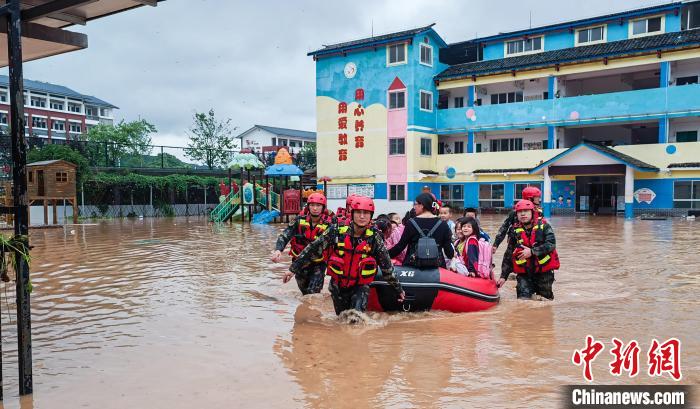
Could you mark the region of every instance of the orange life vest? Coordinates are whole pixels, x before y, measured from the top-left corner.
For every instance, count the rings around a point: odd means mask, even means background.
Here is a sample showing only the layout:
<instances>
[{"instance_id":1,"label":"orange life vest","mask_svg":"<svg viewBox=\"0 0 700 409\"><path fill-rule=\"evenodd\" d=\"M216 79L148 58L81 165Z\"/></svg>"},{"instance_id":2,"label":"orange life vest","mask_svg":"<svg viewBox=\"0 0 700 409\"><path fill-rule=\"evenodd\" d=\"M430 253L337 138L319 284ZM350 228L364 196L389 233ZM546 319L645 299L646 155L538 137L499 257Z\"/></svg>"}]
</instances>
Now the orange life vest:
<instances>
[{"instance_id":1,"label":"orange life vest","mask_svg":"<svg viewBox=\"0 0 700 409\"><path fill-rule=\"evenodd\" d=\"M312 242L328 229L331 223L330 218L327 213L323 213L318 224L311 228L312 223L311 216L307 215L299 218L297 231L290 241L290 254L293 260L295 260L308 244ZM323 257L312 261L316 263L323 261Z\"/></svg>"},{"instance_id":2,"label":"orange life vest","mask_svg":"<svg viewBox=\"0 0 700 409\"><path fill-rule=\"evenodd\" d=\"M529 265L532 272L538 273L542 273L556 270L560 268L560 262L556 249L550 253L538 258L533 254L530 258L521 260L517 257L522 251L522 247L517 247L514 251L512 256L513 266L513 271L517 274L527 274ZM543 218L539 218L536 223L532 228L529 234L521 223L517 222L514 226L514 230L518 238L518 244L531 249L538 243L544 242L543 228L547 225Z\"/></svg>"},{"instance_id":3,"label":"orange life vest","mask_svg":"<svg viewBox=\"0 0 700 409\"><path fill-rule=\"evenodd\" d=\"M352 238L352 230L350 226L339 226L335 245L329 253L327 261L328 265L326 273L330 276L337 282L339 286L345 288L360 285L366 285L373 281L377 271L377 261L372 255L372 248L368 241L375 234L372 229L367 228L358 244L353 247Z\"/></svg>"}]
</instances>

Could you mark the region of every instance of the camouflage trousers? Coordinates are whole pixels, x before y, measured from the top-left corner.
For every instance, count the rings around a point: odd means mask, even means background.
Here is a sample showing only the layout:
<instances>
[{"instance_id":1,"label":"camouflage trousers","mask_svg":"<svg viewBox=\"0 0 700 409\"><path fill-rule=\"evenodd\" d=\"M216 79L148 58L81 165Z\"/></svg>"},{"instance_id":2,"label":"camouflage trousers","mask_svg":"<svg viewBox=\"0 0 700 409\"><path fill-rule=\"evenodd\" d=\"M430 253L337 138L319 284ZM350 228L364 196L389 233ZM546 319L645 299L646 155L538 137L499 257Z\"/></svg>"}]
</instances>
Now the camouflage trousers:
<instances>
[{"instance_id":1,"label":"camouflage trousers","mask_svg":"<svg viewBox=\"0 0 700 409\"><path fill-rule=\"evenodd\" d=\"M354 309L361 312L366 311L368 301L368 297L370 289L368 285L363 285L344 288L339 287L335 281L331 281L329 284L329 289L333 302L335 311L337 315L346 310Z\"/></svg>"},{"instance_id":2,"label":"camouflage trousers","mask_svg":"<svg viewBox=\"0 0 700 409\"><path fill-rule=\"evenodd\" d=\"M324 282L326 267L326 263L314 263L303 269L301 274L296 274L295 277L297 284L303 295L318 293L322 290Z\"/></svg>"},{"instance_id":3,"label":"camouflage trousers","mask_svg":"<svg viewBox=\"0 0 700 409\"><path fill-rule=\"evenodd\" d=\"M501 277L508 275L513 272L513 263L512 256L514 251L514 247L509 244L506 249L503 258L501 268Z\"/></svg>"},{"instance_id":4,"label":"camouflage trousers","mask_svg":"<svg viewBox=\"0 0 700 409\"><path fill-rule=\"evenodd\" d=\"M521 274L517 275L516 295L518 299L529 299L536 294L546 299L553 300L554 298L552 286L554 281L554 271L532 274Z\"/></svg>"}]
</instances>

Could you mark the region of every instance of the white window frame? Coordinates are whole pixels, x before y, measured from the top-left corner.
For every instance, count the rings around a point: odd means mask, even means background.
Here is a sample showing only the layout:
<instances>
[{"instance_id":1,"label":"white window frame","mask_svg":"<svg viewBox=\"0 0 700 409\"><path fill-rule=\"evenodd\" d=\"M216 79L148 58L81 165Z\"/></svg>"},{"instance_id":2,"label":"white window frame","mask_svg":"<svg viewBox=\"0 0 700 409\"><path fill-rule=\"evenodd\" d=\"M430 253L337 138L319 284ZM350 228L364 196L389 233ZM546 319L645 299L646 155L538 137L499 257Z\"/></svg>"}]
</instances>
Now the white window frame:
<instances>
[{"instance_id":1,"label":"white window frame","mask_svg":"<svg viewBox=\"0 0 700 409\"><path fill-rule=\"evenodd\" d=\"M420 139L419 137L419 152L420 156L425 157L431 157L432 155L432 138L421 137ZM423 141L428 141L429 143L430 151L428 154L424 154L422 149L423 145Z\"/></svg>"},{"instance_id":2,"label":"white window frame","mask_svg":"<svg viewBox=\"0 0 700 409\"><path fill-rule=\"evenodd\" d=\"M419 63L424 66L433 67L434 54L434 50L432 46L430 44L424 43L420 43L419 46ZM425 62L423 62L422 57L422 48L426 48L430 49L430 61L429 63Z\"/></svg>"},{"instance_id":3,"label":"white window frame","mask_svg":"<svg viewBox=\"0 0 700 409\"><path fill-rule=\"evenodd\" d=\"M511 53L513 54L508 53L508 43L516 41L526 41L526 38L513 39L504 41L503 46L504 44L504 56L507 57L518 56L532 54L540 53L544 51L545 47L545 35L540 35L538 36L533 36L528 38L527 40L533 40L536 38L541 38L541 48L537 50L525 51L518 53Z\"/></svg>"},{"instance_id":4,"label":"white window frame","mask_svg":"<svg viewBox=\"0 0 700 409\"><path fill-rule=\"evenodd\" d=\"M654 35L665 33L665 14L660 14L658 15L646 16L641 18L631 19L628 22L628 38L637 38ZM647 20L651 19L661 17L660 31L651 32L647 32L639 34L633 34L633 23L637 21L643 20ZM646 27L648 31L648 20L647 22Z\"/></svg>"},{"instance_id":5,"label":"white window frame","mask_svg":"<svg viewBox=\"0 0 700 409\"><path fill-rule=\"evenodd\" d=\"M420 111L427 112L433 112L433 92L421 89L419 91L419 105ZM423 108L422 104L423 98L422 99L423 94L427 94L430 95L430 109L427 109Z\"/></svg>"},{"instance_id":6,"label":"white window frame","mask_svg":"<svg viewBox=\"0 0 700 409\"><path fill-rule=\"evenodd\" d=\"M693 204L696 202L700 202L700 199L692 199L693 190L694 186L693 185L697 183L700 184L700 179L689 179L687 180L673 180L672 198L673 204L673 208L678 209L687 209L694 210ZM675 199L676 182L691 182L690 189L690 193L691 199ZM686 208L676 207L675 204L677 202L686 202L690 203L690 207Z\"/></svg>"},{"instance_id":7,"label":"white window frame","mask_svg":"<svg viewBox=\"0 0 700 409\"><path fill-rule=\"evenodd\" d=\"M601 24L603 25L598 25L582 28L575 30L575 46L584 46L597 44L606 43L607 41L607 24ZM584 42L583 43L579 42L579 32L593 29L603 27L602 39L600 40Z\"/></svg>"},{"instance_id":8,"label":"white window frame","mask_svg":"<svg viewBox=\"0 0 700 409\"><path fill-rule=\"evenodd\" d=\"M400 184L389 184L388 193L388 200L391 201L406 201L407 192L406 191L406 184L402 184L398 183ZM396 193L398 193L398 187L403 187L403 198L396 198L392 199L392 194L391 190L395 187L397 191Z\"/></svg>"},{"instance_id":9,"label":"white window frame","mask_svg":"<svg viewBox=\"0 0 700 409\"><path fill-rule=\"evenodd\" d=\"M32 121L32 128L35 129L48 130L48 119L46 116L36 115L32 115L31 119ZM35 126L34 123L34 119L41 120L43 120L46 124L46 126L45 127Z\"/></svg>"},{"instance_id":10,"label":"white window frame","mask_svg":"<svg viewBox=\"0 0 700 409\"><path fill-rule=\"evenodd\" d=\"M405 41L404 43L396 44L388 44L386 47L386 66L389 67L403 65L407 64L408 59L407 57L408 53L407 46L408 45ZM392 63L390 61L390 51L392 46L403 46L404 48L404 57L403 61L399 61Z\"/></svg>"},{"instance_id":11,"label":"white window frame","mask_svg":"<svg viewBox=\"0 0 700 409\"><path fill-rule=\"evenodd\" d=\"M394 111L407 109L407 91L406 89L403 89L399 90L392 90L388 92L387 97L387 109L390 111ZM395 94L393 93L403 93L404 95L404 106L402 107L395 108L391 108L391 94Z\"/></svg>"},{"instance_id":12,"label":"white window frame","mask_svg":"<svg viewBox=\"0 0 700 409\"><path fill-rule=\"evenodd\" d=\"M65 132L65 121L61 120L53 120L52 118L51 123L51 129L54 131ZM61 125L62 127L62 129L57 129L55 126L57 125Z\"/></svg>"},{"instance_id":13,"label":"white window frame","mask_svg":"<svg viewBox=\"0 0 700 409\"><path fill-rule=\"evenodd\" d=\"M404 137L389 137L388 155L393 157L404 156L406 155L406 138ZM392 153L391 148L391 142L395 140L403 140L403 152L401 153Z\"/></svg>"}]
</instances>

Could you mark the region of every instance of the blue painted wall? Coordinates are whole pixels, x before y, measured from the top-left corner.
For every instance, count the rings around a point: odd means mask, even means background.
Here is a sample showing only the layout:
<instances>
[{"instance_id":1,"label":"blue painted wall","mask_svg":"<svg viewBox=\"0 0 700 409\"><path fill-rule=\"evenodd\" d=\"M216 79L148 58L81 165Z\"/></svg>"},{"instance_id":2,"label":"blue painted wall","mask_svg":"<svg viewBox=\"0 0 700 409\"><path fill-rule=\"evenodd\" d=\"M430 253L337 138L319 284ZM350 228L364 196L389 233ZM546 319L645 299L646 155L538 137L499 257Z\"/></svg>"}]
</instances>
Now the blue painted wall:
<instances>
[{"instance_id":1,"label":"blue painted wall","mask_svg":"<svg viewBox=\"0 0 700 409\"><path fill-rule=\"evenodd\" d=\"M387 183L374 183L375 200L376 199L388 199L387 187Z\"/></svg>"},{"instance_id":2,"label":"blue painted wall","mask_svg":"<svg viewBox=\"0 0 700 409\"><path fill-rule=\"evenodd\" d=\"M554 50L575 47L575 31L562 30L545 33L544 51ZM629 38L629 19L625 19L622 25L617 22L609 22L603 24L607 26L607 42L623 40ZM500 59L504 58L504 43L522 37L515 37L491 43L485 45L483 51L483 59L486 60ZM665 14L665 32L678 32L681 28L681 16L671 12ZM650 17L659 13L649 13ZM599 25L601 24L591 24L591 26ZM532 34L534 36L539 34Z\"/></svg>"},{"instance_id":3,"label":"blue painted wall","mask_svg":"<svg viewBox=\"0 0 700 409\"><path fill-rule=\"evenodd\" d=\"M432 78L448 66L438 61L441 40L433 31L414 36L413 42L407 46L407 64L387 67L387 55L386 46L378 46L376 50L371 49L348 53L344 56L321 57L316 63L316 84L317 96L326 96L346 102L355 100L355 89L360 88L364 89L365 95L363 106L367 106L377 103L387 107L387 90L397 76L407 87L408 126L414 125L434 128L436 123L438 93ZM420 64L420 44L425 37L429 37L429 43L433 48L433 67ZM433 112L420 112L420 89L433 92ZM348 80L344 75L344 68L347 62L356 63L357 71L356 76Z\"/></svg>"}]
</instances>

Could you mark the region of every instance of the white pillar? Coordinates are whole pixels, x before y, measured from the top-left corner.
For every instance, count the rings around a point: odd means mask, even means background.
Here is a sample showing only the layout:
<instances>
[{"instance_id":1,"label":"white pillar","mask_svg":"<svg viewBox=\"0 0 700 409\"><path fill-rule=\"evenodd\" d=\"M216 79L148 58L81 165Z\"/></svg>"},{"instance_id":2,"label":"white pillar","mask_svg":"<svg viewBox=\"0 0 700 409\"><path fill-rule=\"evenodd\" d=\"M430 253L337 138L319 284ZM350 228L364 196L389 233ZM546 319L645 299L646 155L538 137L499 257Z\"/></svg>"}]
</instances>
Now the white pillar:
<instances>
[{"instance_id":1,"label":"white pillar","mask_svg":"<svg viewBox=\"0 0 700 409\"><path fill-rule=\"evenodd\" d=\"M544 168L543 199L543 207L544 217L547 218L551 217L551 179L549 175L549 168L548 166Z\"/></svg>"},{"instance_id":2,"label":"white pillar","mask_svg":"<svg viewBox=\"0 0 700 409\"><path fill-rule=\"evenodd\" d=\"M634 217L633 208L634 184L634 169L629 166L626 166L625 181L625 218L630 219Z\"/></svg>"}]
</instances>

